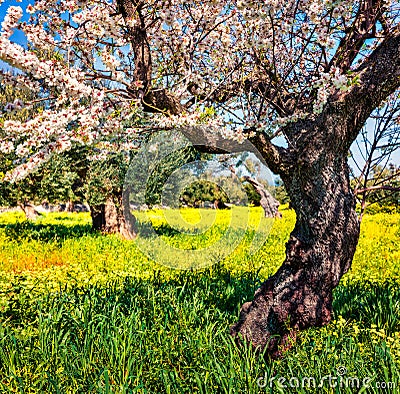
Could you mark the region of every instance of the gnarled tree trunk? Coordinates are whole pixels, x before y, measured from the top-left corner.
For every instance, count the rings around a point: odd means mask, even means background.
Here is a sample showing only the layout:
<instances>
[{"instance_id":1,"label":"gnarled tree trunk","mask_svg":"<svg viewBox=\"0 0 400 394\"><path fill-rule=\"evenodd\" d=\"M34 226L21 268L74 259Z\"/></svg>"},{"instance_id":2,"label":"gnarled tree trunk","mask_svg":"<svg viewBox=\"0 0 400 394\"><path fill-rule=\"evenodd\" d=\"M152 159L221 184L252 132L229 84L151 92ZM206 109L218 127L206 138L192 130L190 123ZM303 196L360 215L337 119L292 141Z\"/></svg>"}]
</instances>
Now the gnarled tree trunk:
<instances>
[{"instance_id":1,"label":"gnarled tree trunk","mask_svg":"<svg viewBox=\"0 0 400 394\"><path fill-rule=\"evenodd\" d=\"M24 203L20 203L19 205L21 209L24 213L27 220L34 220L40 216L41 215L32 204L25 202Z\"/></svg>"},{"instance_id":2,"label":"gnarled tree trunk","mask_svg":"<svg viewBox=\"0 0 400 394\"><path fill-rule=\"evenodd\" d=\"M115 233L120 235L125 239L131 240L135 238L137 233L136 225L136 221L133 215L132 215L128 206L125 207L125 213L124 211L122 201L122 196L118 195L107 197L105 204L94 206L90 206L90 210L92 219L92 223L93 229L101 231L104 233Z\"/></svg>"},{"instance_id":3,"label":"gnarled tree trunk","mask_svg":"<svg viewBox=\"0 0 400 394\"><path fill-rule=\"evenodd\" d=\"M268 348L268 353L277 356L283 348L289 345L288 340L296 335L297 330L326 324L331 320L332 310L332 292L343 275L350 267L359 237L359 223L355 210L355 200L350 186L346 155L323 154L308 166L303 164L283 179L297 215L296 225L286 246L286 258L279 270L256 291L253 301L245 303L241 309L239 320L231 329L231 333L253 343L255 347Z\"/></svg>"},{"instance_id":4,"label":"gnarled tree trunk","mask_svg":"<svg viewBox=\"0 0 400 394\"><path fill-rule=\"evenodd\" d=\"M264 216L272 218L277 217L282 217L278 210L280 205L279 201L274 198L265 187L262 183L259 182L255 179L249 177L245 175L244 180L251 184L259 195L260 197L260 204L264 211Z\"/></svg>"}]
</instances>

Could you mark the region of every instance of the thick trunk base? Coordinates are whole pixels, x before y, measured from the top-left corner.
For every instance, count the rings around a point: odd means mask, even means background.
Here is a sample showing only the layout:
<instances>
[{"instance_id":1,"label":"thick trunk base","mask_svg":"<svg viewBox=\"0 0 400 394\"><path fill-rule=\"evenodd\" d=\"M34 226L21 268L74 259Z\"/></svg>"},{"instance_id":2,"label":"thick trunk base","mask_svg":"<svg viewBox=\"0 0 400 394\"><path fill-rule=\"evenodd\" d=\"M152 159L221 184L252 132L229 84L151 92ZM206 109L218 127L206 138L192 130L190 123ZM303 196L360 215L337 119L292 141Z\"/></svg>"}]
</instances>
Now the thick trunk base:
<instances>
[{"instance_id":1,"label":"thick trunk base","mask_svg":"<svg viewBox=\"0 0 400 394\"><path fill-rule=\"evenodd\" d=\"M93 229L98 230L104 233L108 233L119 234L123 239L131 240L135 238L137 234L135 223L135 219L130 212L124 213L120 204L116 204L111 196L105 203L97 206L90 206L90 210L92 219L92 225Z\"/></svg>"},{"instance_id":2,"label":"thick trunk base","mask_svg":"<svg viewBox=\"0 0 400 394\"><path fill-rule=\"evenodd\" d=\"M328 324L331 320L332 314L332 294L340 279L350 266L351 260L358 241L358 222L353 222L354 226L348 234L340 240L332 235L331 244L323 244L307 245L292 236L287 246L287 257L285 262L275 275L265 281L255 294L253 302L246 302L241 308L239 321L231 327L231 334L239 339L251 342L256 348L263 349L267 348L267 353L274 357L279 357L284 350L290 347L298 331L311 327L316 327ZM337 242L337 247L333 245Z\"/></svg>"},{"instance_id":3,"label":"thick trunk base","mask_svg":"<svg viewBox=\"0 0 400 394\"><path fill-rule=\"evenodd\" d=\"M28 203L24 203L19 205L21 209L24 213L27 220L34 220L38 218L41 214L36 210L34 206Z\"/></svg>"},{"instance_id":4,"label":"thick trunk base","mask_svg":"<svg viewBox=\"0 0 400 394\"><path fill-rule=\"evenodd\" d=\"M332 314L332 295L333 285L322 284L323 279L309 273L307 269L294 268L285 263L275 275L264 282L256 292L252 302L246 302L241 308L239 321L231 327L231 334L239 339L252 343L254 347L262 350L266 349L267 353L273 357L278 357L293 344L298 331L313 326L321 326L330 322Z\"/></svg>"}]
</instances>

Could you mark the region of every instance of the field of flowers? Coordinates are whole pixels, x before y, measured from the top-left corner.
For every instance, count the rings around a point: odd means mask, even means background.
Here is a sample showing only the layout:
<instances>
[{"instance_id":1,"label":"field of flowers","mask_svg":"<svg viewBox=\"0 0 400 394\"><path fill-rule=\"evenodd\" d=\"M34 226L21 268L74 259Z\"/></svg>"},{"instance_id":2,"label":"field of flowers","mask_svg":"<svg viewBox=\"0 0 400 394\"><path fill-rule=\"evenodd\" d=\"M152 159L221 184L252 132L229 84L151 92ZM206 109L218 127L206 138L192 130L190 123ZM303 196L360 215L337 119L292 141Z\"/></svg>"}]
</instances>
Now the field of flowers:
<instances>
[{"instance_id":1,"label":"field of flowers","mask_svg":"<svg viewBox=\"0 0 400 394\"><path fill-rule=\"evenodd\" d=\"M134 242L121 240L117 236L92 233L88 214L49 214L38 219L35 223L25 222L19 212L0 214L0 392L43 393L351 393L400 393L400 214L366 215L363 220L361 237L352 268L335 291L334 321L325 327L301 333L295 346L280 359L272 362L255 355L250 348L237 348L228 334L230 325L237 319L240 304L249 299L262 280L274 272L284 258L284 244L294 224L294 211L283 209L283 218L271 222L262 218L260 209L252 207L246 228L240 228L247 210L239 211L235 223L231 211L183 210L179 216L177 211L154 211L138 214L142 226L150 226L150 220L156 231L155 248L168 244L179 248L206 247L221 238L228 228L237 239L237 247L227 256L214 250L201 269L174 269L158 263L145 256ZM254 240L255 234L264 237L268 232L267 242L260 248ZM185 261L176 261L176 267L190 268Z\"/></svg>"}]
</instances>

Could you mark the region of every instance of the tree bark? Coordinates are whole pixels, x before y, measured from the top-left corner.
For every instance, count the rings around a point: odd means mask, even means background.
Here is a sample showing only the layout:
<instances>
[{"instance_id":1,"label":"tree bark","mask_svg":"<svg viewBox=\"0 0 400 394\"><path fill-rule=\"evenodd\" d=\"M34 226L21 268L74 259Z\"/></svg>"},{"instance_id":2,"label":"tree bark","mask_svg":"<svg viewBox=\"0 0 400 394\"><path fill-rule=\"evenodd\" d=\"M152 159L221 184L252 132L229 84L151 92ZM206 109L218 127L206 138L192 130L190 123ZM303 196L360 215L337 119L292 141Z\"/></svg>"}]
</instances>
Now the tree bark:
<instances>
[{"instance_id":1,"label":"tree bark","mask_svg":"<svg viewBox=\"0 0 400 394\"><path fill-rule=\"evenodd\" d=\"M40 214L35 208L32 204L24 202L26 203L24 203L19 204L19 205L21 209L24 213L27 220L34 220L40 216Z\"/></svg>"},{"instance_id":2,"label":"tree bark","mask_svg":"<svg viewBox=\"0 0 400 394\"><path fill-rule=\"evenodd\" d=\"M274 275L264 282L256 292L253 301L245 303L241 308L239 321L231 327L231 332L235 337L249 341L256 347L267 350L272 356L279 356L282 350L290 346L290 340L295 337L297 331L313 326L321 326L330 322L332 314L332 292L343 275L350 267L359 237L359 223L355 210L355 200L349 182L349 173L345 154L339 157L325 155L307 169L300 165L290 176L282 177L297 215L296 225L286 246L286 258L283 264Z\"/></svg>"},{"instance_id":3,"label":"tree bark","mask_svg":"<svg viewBox=\"0 0 400 394\"><path fill-rule=\"evenodd\" d=\"M111 196L106 200L105 204L94 206L90 206L90 210L92 219L92 227L94 230L98 230L104 233L110 233L119 234L123 239L131 240L135 238L137 233L136 223L137 222L127 206L124 213L122 202L122 196Z\"/></svg>"},{"instance_id":4,"label":"tree bark","mask_svg":"<svg viewBox=\"0 0 400 394\"><path fill-rule=\"evenodd\" d=\"M280 205L279 201L274 198L265 187L262 183L259 182L255 179L245 176L244 180L251 184L259 195L260 197L260 204L264 211L264 216L269 218L282 217L278 210Z\"/></svg>"},{"instance_id":5,"label":"tree bark","mask_svg":"<svg viewBox=\"0 0 400 394\"><path fill-rule=\"evenodd\" d=\"M68 202L67 200L66 207L65 211L68 212L74 212L74 202L70 200Z\"/></svg>"}]
</instances>

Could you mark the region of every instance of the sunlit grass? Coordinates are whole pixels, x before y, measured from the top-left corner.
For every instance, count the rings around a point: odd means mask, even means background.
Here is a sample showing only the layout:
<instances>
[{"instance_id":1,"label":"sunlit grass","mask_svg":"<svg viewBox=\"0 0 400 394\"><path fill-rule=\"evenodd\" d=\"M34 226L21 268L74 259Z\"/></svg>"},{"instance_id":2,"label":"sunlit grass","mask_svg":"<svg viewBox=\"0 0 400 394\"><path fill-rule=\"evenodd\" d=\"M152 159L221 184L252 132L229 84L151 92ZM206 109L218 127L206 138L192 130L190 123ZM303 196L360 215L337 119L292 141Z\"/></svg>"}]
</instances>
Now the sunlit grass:
<instances>
[{"instance_id":1,"label":"sunlit grass","mask_svg":"<svg viewBox=\"0 0 400 394\"><path fill-rule=\"evenodd\" d=\"M234 234L242 234L237 246L223 259L223 250L218 250L201 270L175 270L146 257L134 242L121 240L118 236L101 234L91 231L89 214L52 214L41 217L34 223L22 222L21 213L0 214L0 392L73 393L242 393L347 393L360 392L353 387L342 386L339 391L326 383L318 388L279 386L276 378L315 378L318 383L325 376L338 377L339 367L346 367L345 377L370 378L372 383L365 393L398 393L400 385L400 237L399 214L366 215L362 223L360 240L352 268L335 292L333 322L327 326L301 333L294 348L279 360L271 362L259 357L249 348L236 348L228 333L229 326L236 321L240 305L250 298L262 281L276 270L284 259L285 243L296 219L292 210L284 209L282 219L275 220L264 245L261 222L267 225L260 208L252 208L249 214L245 208L238 211L239 225L231 225ZM144 227L153 224L159 238L180 249L192 244L201 250L221 238L231 222L232 210L221 211L184 209L180 211L155 211L136 213ZM381 382L393 383L397 386L384 389L376 387ZM187 258L182 257L181 268L186 268ZM261 389L257 383L265 380L266 386ZM262 234L258 241L253 235Z\"/></svg>"}]
</instances>

